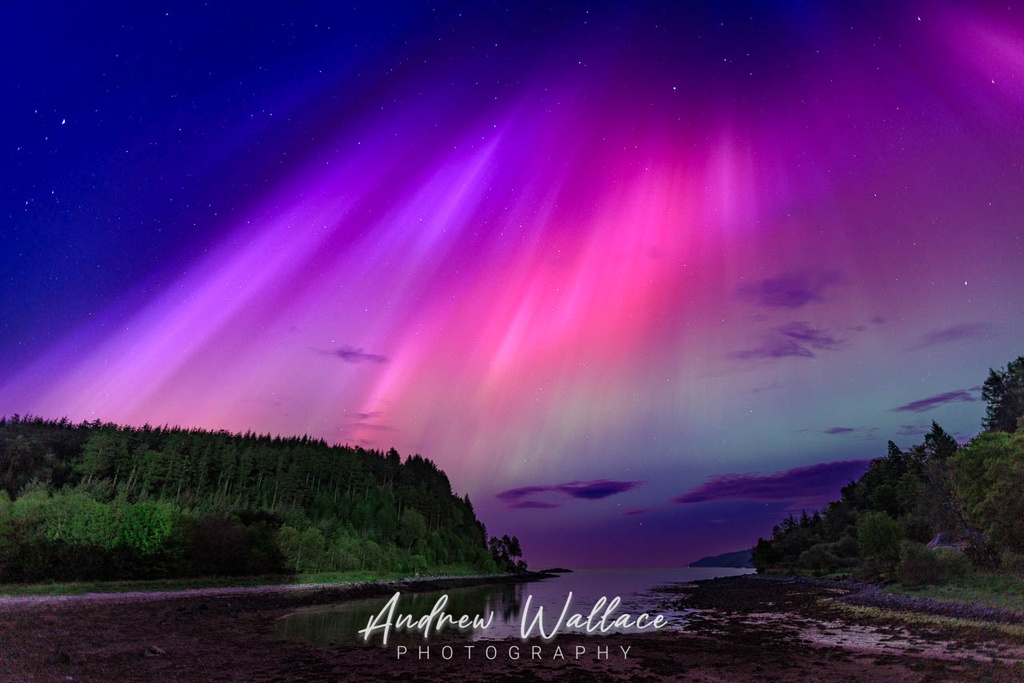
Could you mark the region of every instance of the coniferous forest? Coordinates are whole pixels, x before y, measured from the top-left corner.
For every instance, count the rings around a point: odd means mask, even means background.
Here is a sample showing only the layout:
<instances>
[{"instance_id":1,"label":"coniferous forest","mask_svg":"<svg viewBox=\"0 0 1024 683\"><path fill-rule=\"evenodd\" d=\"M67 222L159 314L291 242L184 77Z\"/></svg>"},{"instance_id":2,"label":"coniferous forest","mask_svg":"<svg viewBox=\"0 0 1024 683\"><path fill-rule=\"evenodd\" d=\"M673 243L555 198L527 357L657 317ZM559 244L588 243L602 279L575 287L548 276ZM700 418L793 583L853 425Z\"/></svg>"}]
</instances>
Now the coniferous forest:
<instances>
[{"instance_id":1,"label":"coniferous forest","mask_svg":"<svg viewBox=\"0 0 1024 683\"><path fill-rule=\"evenodd\" d=\"M759 539L752 560L760 572L827 575L846 574L856 577L898 581L909 586L938 584L957 580L975 569L1024 573L1024 357L1019 357L1000 370L991 370L981 389L986 408L982 432L963 447L935 421L921 443L905 451L890 440L887 454L872 461L863 476L842 489L841 498L821 510L790 517L774 528L771 539Z\"/></svg>"},{"instance_id":2,"label":"coniferous forest","mask_svg":"<svg viewBox=\"0 0 1024 683\"><path fill-rule=\"evenodd\" d=\"M278 574L352 570L414 572L454 564L490 571L498 568L487 548L486 532L468 497L454 496L448 477L429 460L414 454L403 461L394 448L386 452L334 445L308 437L288 438L150 426L134 428L96 422L76 423L15 416L0 419L0 582L91 580Z\"/></svg>"}]
</instances>

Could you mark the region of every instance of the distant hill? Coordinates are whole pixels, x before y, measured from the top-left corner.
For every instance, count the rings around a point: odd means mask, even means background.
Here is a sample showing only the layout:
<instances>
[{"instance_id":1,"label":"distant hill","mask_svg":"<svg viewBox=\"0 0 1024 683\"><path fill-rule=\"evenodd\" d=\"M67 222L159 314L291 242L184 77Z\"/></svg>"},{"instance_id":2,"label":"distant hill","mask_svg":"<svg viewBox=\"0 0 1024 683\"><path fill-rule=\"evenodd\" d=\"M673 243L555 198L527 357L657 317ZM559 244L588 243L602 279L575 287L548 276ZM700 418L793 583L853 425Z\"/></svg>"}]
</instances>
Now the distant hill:
<instances>
[{"instance_id":1,"label":"distant hill","mask_svg":"<svg viewBox=\"0 0 1024 683\"><path fill-rule=\"evenodd\" d=\"M726 553L714 556L705 557L689 564L688 567L700 567L753 568L754 566L751 560L752 549L744 550Z\"/></svg>"}]
</instances>

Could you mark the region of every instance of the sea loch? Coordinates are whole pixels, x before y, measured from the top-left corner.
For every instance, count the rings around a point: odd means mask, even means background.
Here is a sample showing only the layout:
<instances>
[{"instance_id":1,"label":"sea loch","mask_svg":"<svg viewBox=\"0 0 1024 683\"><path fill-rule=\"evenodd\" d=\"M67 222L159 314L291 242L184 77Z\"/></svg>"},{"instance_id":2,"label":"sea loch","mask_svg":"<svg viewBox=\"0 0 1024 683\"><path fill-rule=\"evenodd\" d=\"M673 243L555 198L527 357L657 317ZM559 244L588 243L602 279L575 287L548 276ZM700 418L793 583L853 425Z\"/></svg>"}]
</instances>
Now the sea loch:
<instances>
[{"instance_id":1,"label":"sea loch","mask_svg":"<svg viewBox=\"0 0 1024 683\"><path fill-rule=\"evenodd\" d=\"M571 590L567 595L558 618L545 629L543 605L531 610L533 595L528 595L520 619L520 637L525 640L532 636L535 630L538 637L548 640L555 637L563 627L591 633L607 634L624 630L641 631L649 629L656 630L668 625L665 617L661 614L653 616L643 613L635 617L627 613L615 615L622 600L617 596L610 600L604 595L595 602L589 613L571 612L573 594ZM380 633L383 645L387 645L391 631L421 632L425 640L447 627L462 631L469 630L486 630L493 623L494 613L455 616L445 611L449 598L448 594L443 594L437 599L429 613L419 617L398 612L398 604L402 593L396 592L376 615L369 618L366 627L357 631L367 643L375 633Z\"/></svg>"},{"instance_id":2,"label":"sea loch","mask_svg":"<svg viewBox=\"0 0 1024 683\"><path fill-rule=\"evenodd\" d=\"M450 599L447 593L440 595L429 613L417 619L415 615L396 613L401 593L397 591L388 601L378 614L369 619L366 627L357 631L367 643L375 632L380 631L382 635L382 645L387 644L391 629L422 632L424 639L428 639L432 631L440 631L447 625L459 630L488 628L493 621L493 612L489 612L486 618L479 614L472 617L465 615L456 618L443 610Z\"/></svg>"}]
</instances>

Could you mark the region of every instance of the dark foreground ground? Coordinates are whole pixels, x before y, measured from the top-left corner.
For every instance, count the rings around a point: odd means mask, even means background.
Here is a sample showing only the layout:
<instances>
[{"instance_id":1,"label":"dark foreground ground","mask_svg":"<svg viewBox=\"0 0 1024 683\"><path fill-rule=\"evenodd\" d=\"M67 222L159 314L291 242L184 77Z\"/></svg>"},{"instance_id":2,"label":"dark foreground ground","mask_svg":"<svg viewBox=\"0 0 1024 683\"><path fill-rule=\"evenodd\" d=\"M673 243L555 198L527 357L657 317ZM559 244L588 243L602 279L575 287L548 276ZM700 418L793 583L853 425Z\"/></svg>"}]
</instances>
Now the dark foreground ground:
<instances>
[{"instance_id":1,"label":"dark foreground ground","mask_svg":"<svg viewBox=\"0 0 1024 683\"><path fill-rule=\"evenodd\" d=\"M297 593L270 592L162 598L137 597L97 600L0 601L0 680L5 681L422 681L719 681L732 683L750 681L1024 681L1024 632L1016 615L966 613L970 620L934 615L934 606L903 600L893 604L858 586L742 577L675 586L662 592L654 610L683 607L698 610L686 630L645 635L561 636L553 642L496 641L492 652L481 641L467 654L466 639L431 643L430 660L416 658L417 643L407 642L409 654L397 660L395 639L385 648L340 643L323 649L274 637L275 622L293 609L352 598L391 595L395 586L318 589ZM421 588L445 588L452 584L432 582ZM607 647L607 659L596 656L598 646Z\"/></svg>"}]
</instances>

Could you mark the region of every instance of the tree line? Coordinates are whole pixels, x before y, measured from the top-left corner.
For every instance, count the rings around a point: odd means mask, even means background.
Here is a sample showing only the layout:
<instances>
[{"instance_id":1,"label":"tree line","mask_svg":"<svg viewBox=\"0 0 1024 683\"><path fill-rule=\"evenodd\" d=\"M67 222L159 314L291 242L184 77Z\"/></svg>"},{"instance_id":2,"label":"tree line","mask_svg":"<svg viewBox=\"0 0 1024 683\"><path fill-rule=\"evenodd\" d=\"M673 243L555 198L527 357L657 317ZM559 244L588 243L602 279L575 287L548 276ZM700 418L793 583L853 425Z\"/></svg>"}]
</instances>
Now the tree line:
<instances>
[{"instance_id":1,"label":"tree line","mask_svg":"<svg viewBox=\"0 0 1024 683\"><path fill-rule=\"evenodd\" d=\"M447 475L428 459L415 454L404 459L397 453L334 445L307 436L287 438L170 427L129 427L95 421L82 423L15 416L0 419L0 582L125 579L360 570L414 572L445 564L469 565L485 571L508 568L511 562L488 552L486 531L467 496L454 495Z\"/></svg>"},{"instance_id":2,"label":"tree line","mask_svg":"<svg viewBox=\"0 0 1024 683\"><path fill-rule=\"evenodd\" d=\"M899 581L910 585L935 584L959 578L973 567L1024 573L1024 391L1024 357L1019 357L1000 370L991 370L981 390L987 405L982 432L963 447L934 421L923 442L905 451L889 440L887 454L872 461L863 476L842 489L840 499L811 514L792 515L774 528L771 539L759 539L751 558L759 572L828 574L849 574L857 577Z\"/></svg>"}]
</instances>

